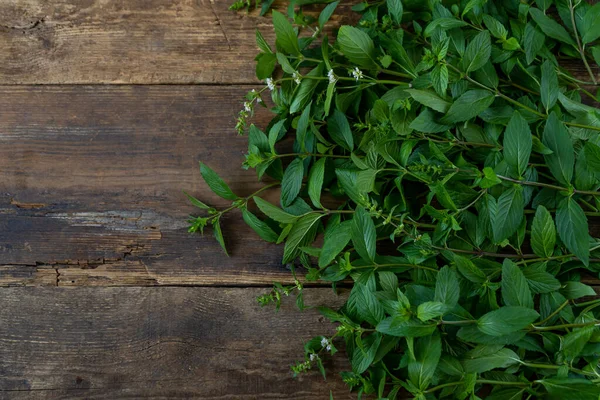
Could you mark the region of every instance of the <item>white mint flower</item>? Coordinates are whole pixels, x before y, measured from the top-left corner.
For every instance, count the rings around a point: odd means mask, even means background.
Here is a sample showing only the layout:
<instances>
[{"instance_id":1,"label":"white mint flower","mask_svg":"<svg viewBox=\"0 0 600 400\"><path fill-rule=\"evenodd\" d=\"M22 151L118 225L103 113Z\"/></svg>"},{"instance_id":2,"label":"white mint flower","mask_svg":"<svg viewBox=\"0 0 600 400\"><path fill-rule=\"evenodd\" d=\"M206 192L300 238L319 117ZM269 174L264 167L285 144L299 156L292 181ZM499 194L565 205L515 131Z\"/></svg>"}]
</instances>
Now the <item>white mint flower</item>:
<instances>
[{"instance_id":1,"label":"white mint flower","mask_svg":"<svg viewBox=\"0 0 600 400\"><path fill-rule=\"evenodd\" d=\"M357 67L354 68L354 69L350 71L350 75L353 77L358 81L358 80L363 78L364 76L362 71Z\"/></svg>"},{"instance_id":2,"label":"white mint flower","mask_svg":"<svg viewBox=\"0 0 600 400\"><path fill-rule=\"evenodd\" d=\"M272 78L267 78L265 82L266 82L266 84L269 89L269 90L274 91L275 89L275 84Z\"/></svg>"},{"instance_id":3,"label":"white mint flower","mask_svg":"<svg viewBox=\"0 0 600 400\"><path fill-rule=\"evenodd\" d=\"M296 83L296 84L300 84L301 82L301 75L296 71L295 71L292 76L293 78Z\"/></svg>"},{"instance_id":4,"label":"white mint flower","mask_svg":"<svg viewBox=\"0 0 600 400\"><path fill-rule=\"evenodd\" d=\"M329 342L327 338L323 337L321 341L321 346L324 347L329 346Z\"/></svg>"},{"instance_id":5,"label":"white mint flower","mask_svg":"<svg viewBox=\"0 0 600 400\"><path fill-rule=\"evenodd\" d=\"M250 112L251 112L252 108L251 109L251 104L249 102L245 102L244 105L244 107L245 111Z\"/></svg>"},{"instance_id":6,"label":"white mint flower","mask_svg":"<svg viewBox=\"0 0 600 400\"><path fill-rule=\"evenodd\" d=\"M328 345L326 348L327 351L331 351L331 345Z\"/></svg>"},{"instance_id":7,"label":"white mint flower","mask_svg":"<svg viewBox=\"0 0 600 400\"><path fill-rule=\"evenodd\" d=\"M257 97L256 100L256 101L258 104L262 103L262 98L261 97Z\"/></svg>"},{"instance_id":8,"label":"white mint flower","mask_svg":"<svg viewBox=\"0 0 600 400\"><path fill-rule=\"evenodd\" d=\"M329 83L335 83L337 80L337 78L332 69L330 69L327 75L329 79Z\"/></svg>"},{"instance_id":9,"label":"white mint flower","mask_svg":"<svg viewBox=\"0 0 600 400\"><path fill-rule=\"evenodd\" d=\"M314 361L319 358L318 357L316 354L312 353L310 355L310 361Z\"/></svg>"}]
</instances>

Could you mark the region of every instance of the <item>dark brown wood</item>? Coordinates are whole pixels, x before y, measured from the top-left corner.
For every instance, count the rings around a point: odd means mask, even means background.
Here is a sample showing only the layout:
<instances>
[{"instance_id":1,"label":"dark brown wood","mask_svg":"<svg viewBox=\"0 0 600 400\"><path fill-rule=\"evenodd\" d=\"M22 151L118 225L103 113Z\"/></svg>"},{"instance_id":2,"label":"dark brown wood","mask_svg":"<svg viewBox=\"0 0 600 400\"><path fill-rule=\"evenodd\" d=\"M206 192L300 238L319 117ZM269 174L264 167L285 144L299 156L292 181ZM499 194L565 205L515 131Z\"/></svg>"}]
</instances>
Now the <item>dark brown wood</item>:
<instances>
[{"instance_id":1,"label":"dark brown wood","mask_svg":"<svg viewBox=\"0 0 600 400\"><path fill-rule=\"evenodd\" d=\"M281 264L281 248L262 241L242 221L237 211L224 219L224 232L231 256L225 256L209 231L205 237L187 232L187 216L201 211L191 206L182 191L186 190L211 204L224 207L231 203L213 195L199 175L198 161L202 160L222 175L237 194L248 195L263 186L254 173L240 168L248 140L234 133L235 114L247 87L170 86L71 86L29 87L0 87L0 266L0 285L30 284L35 285L252 285L291 280L290 271ZM266 126L267 111L260 111L255 121ZM54 270L54 282L50 281L48 269ZM277 197L276 189L267 195Z\"/></svg>"},{"instance_id":2,"label":"dark brown wood","mask_svg":"<svg viewBox=\"0 0 600 400\"><path fill-rule=\"evenodd\" d=\"M258 17L257 13L233 12L228 10L231 0L107 0L103 1L81 0L5 0L0 3L0 84L127 83L131 84L200 83L230 83L255 82L253 61L256 54L255 29L259 27L271 44L275 41L269 17ZM332 27L344 21L343 13L333 16Z\"/></svg>"},{"instance_id":3,"label":"dark brown wood","mask_svg":"<svg viewBox=\"0 0 600 400\"><path fill-rule=\"evenodd\" d=\"M0 295L0 399L62 398L97 399L140 398L264 399L326 399L331 388L337 400L353 398L337 373L349 367L343 354L327 359L329 375L327 382L315 371L296 380L291 378L289 366L303 356L302 344L316 335L333 335L333 326L314 310L297 311L289 298L280 313L258 307L254 299L265 290L258 288L2 288ZM331 304L339 306L344 298L333 295L330 289L306 289L306 301L312 305Z\"/></svg>"}]
</instances>

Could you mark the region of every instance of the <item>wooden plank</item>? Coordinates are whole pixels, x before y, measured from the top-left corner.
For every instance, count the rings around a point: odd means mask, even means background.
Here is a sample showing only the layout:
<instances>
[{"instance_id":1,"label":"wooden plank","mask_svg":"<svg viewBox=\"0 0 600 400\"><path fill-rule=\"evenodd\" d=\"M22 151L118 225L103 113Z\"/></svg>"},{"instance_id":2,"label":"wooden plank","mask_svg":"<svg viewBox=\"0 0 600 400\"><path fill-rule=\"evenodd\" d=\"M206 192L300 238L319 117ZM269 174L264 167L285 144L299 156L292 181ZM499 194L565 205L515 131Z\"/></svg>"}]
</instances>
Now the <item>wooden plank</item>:
<instances>
[{"instance_id":1,"label":"wooden plank","mask_svg":"<svg viewBox=\"0 0 600 400\"><path fill-rule=\"evenodd\" d=\"M338 372L349 367L344 356L330 357L326 363L330 374L326 383L317 371L296 380L291 377L289 365L303 357L302 343L317 335L333 335L334 326L319 316L316 310L296 311L291 301L286 301L281 312L260 308L254 299L265 289L249 288L5 288L0 291L0 393L1 399L64 398L107 399L126 398L279 399L326 399L331 388L337 400L353 398L339 377ZM306 289L306 300L313 305L340 305L344 298L333 295L330 289Z\"/></svg>"},{"instance_id":2,"label":"wooden plank","mask_svg":"<svg viewBox=\"0 0 600 400\"><path fill-rule=\"evenodd\" d=\"M247 88L236 87L178 86L43 86L33 87L0 87L0 247L0 285L32 284L71 285L241 285L270 284L274 281L291 281L290 273L281 263L281 249L260 240L242 221L239 212L225 218L223 230L232 256L227 258L209 233L205 238L187 233L187 216L199 211L190 205L181 190L186 190L211 203L223 207L231 203L213 195L200 178L198 160L204 161L224 177L238 195L248 195L262 186L253 172L240 168L248 140L233 133L235 113ZM255 119L259 125L266 126L268 115L264 110Z\"/></svg>"},{"instance_id":3,"label":"wooden plank","mask_svg":"<svg viewBox=\"0 0 600 400\"><path fill-rule=\"evenodd\" d=\"M228 11L231 0L106 0L102 1L80 0L55 0L51 2L40 0L5 0L0 3L0 84L126 83L130 84L179 83L230 83L255 82L253 59L257 53L255 42L255 29L259 28L271 44L275 42L269 17L258 17L256 12L251 13ZM333 17L331 27L348 19L341 15L349 14L349 6L341 6L341 12Z\"/></svg>"}]
</instances>

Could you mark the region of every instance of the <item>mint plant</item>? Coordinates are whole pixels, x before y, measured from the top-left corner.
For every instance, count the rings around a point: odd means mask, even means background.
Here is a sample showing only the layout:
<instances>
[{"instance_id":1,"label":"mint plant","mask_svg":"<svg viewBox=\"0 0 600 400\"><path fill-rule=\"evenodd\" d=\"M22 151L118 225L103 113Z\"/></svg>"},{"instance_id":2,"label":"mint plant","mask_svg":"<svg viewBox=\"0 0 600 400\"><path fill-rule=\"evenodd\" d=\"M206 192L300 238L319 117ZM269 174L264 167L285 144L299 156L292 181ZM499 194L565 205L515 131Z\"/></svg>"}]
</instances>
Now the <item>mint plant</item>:
<instances>
[{"instance_id":1,"label":"mint plant","mask_svg":"<svg viewBox=\"0 0 600 400\"><path fill-rule=\"evenodd\" d=\"M255 169L266 186L248 197L239 197L208 166L201 164L202 176L215 193L233 203L221 212L190 196L191 201L208 215L191 218L191 233L211 224L217 240L225 248L219 222L223 213L240 208L244 221L264 240L285 246L282 262L306 273L306 280L352 285L348 300L340 310L320 309L338 327L334 337L315 337L304 346L304 359L291 368L296 375L316 367L325 375L322 360L335 354L341 341L353 367L341 377L357 394L392 400L410 395L418 399L452 398L525 399L598 399L600 395L600 299L584 281L600 272L600 238L589 235L589 220L600 216L600 113L595 104L596 66L600 61L600 6L568 0L511 1L493 0L445 1L391 0L357 4L352 9L362 15L356 26L342 26L333 41L322 33L339 2L328 2L316 18L302 10L305 1L288 6L288 15L272 11L276 40L274 47L257 31L256 73L266 86L248 93L237 123L239 133L248 132L248 151L243 167ZM296 294L303 308L301 280L292 286L277 285L258 301L279 306L282 296ZM254 110L269 95L274 117L263 130L248 124ZM281 192L279 204L268 203L259 194L277 186ZM581 80L562 67L579 63L590 77ZM293 136L292 148L279 142ZM249 211L253 203L261 213Z\"/></svg>"}]
</instances>

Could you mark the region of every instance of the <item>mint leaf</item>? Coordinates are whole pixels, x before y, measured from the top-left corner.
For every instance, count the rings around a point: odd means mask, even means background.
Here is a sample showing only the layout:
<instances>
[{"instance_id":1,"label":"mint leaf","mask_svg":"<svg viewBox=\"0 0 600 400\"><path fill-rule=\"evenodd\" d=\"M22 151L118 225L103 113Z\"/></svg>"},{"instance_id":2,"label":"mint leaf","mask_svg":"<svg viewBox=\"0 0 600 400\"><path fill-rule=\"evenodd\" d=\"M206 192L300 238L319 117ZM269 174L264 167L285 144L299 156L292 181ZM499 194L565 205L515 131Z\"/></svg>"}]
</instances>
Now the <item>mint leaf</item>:
<instances>
[{"instance_id":1,"label":"mint leaf","mask_svg":"<svg viewBox=\"0 0 600 400\"><path fill-rule=\"evenodd\" d=\"M347 150L352 151L354 148L354 142L352 132L347 118L345 114L340 111L335 109L332 114L327 121L327 129L330 136L333 141L341 146Z\"/></svg>"},{"instance_id":2,"label":"mint leaf","mask_svg":"<svg viewBox=\"0 0 600 400\"><path fill-rule=\"evenodd\" d=\"M281 184L281 203L283 207L289 206L295 200L299 193L302 186L302 182L304 174L304 167L303 160L299 158L295 158L286 169Z\"/></svg>"},{"instance_id":3,"label":"mint leaf","mask_svg":"<svg viewBox=\"0 0 600 400\"><path fill-rule=\"evenodd\" d=\"M319 256L318 265L322 268L330 264L339 253L341 253L348 244L351 238L352 232L352 221L344 221L325 234L323 247Z\"/></svg>"},{"instance_id":4,"label":"mint leaf","mask_svg":"<svg viewBox=\"0 0 600 400\"><path fill-rule=\"evenodd\" d=\"M489 32L485 31L482 31L474 37L472 41L468 45L462 59L462 70L467 73L475 71L484 66L490 58L491 52L491 41Z\"/></svg>"},{"instance_id":5,"label":"mint leaf","mask_svg":"<svg viewBox=\"0 0 600 400\"><path fill-rule=\"evenodd\" d=\"M565 28L536 8L530 8L529 12L532 17L544 34L552 38L573 46L577 46L574 41L569 34Z\"/></svg>"},{"instance_id":6,"label":"mint leaf","mask_svg":"<svg viewBox=\"0 0 600 400\"><path fill-rule=\"evenodd\" d=\"M309 174L308 183L308 193L311 200L314 206L318 208L322 208L321 204L320 199L324 178L326 158L324 157L316 162L311 169Z\"/></svg>"},{"instance_id":7,"label":"mint leaf","mask_svg":"<svg viewBox=\"0 0 600 400\"><path fill-rule=\"evenodd\" d=\"M532 137L527 121L523 118L519 112L515 111L512 116L508 124L504 133L503 146L503 154L507 164L516 172L517 177L523 176L528 164L532 149Z\"/></svg>"},{"instance_id":8,"label":"mint leaf","mask_svg":"<svg viewBox=\"0 0 600 400\"><path fill-rule=\"evenodd\" d=\"M441 356L442 348L441 338L438 331L429 336L416 339L414 351L415 358L408 361L408 375L409 379L414 385L422 390L426 390L434 376Z\"/></svg>"},{"instance_id":9,"label":"mint leaf","mask_svg":"<svg viewBox=\"0 0 600 400\"><path fill-rule=\"evenodd\" d=\"M273 21L276 37L276 47L282 51L288 54L296 55L300 54L297 36L291 24L285 16L274 9L272 12Z\"/></svg>"},{"instance_id":10,"label":"mint leaf","mask_svg":"<svg viewBox=\"0 0 600 400\"><path fill-rule=\"evenodd\" d=\"M502 270L501 292L504 304L508 306L518 306L530 308L534 308L533 298L526 279L523 273L517 265L508 259L504 259Z\"/></svg>"},{"instance_id":11,"label":"mint leaf","mask_svg":"<svg viewBox=\"0 0 600 400\"><path fill-rule=\"evenodd\" d=\"M213 192L219 196L225 199L230 200L236 200L239 198L231 190L227 184L210 168L201 162L200 163L200 171L202 176L204 180Z\"/></svg>"},{"instance_id":12,"label":"mint leaf","mask_svg":"<svg viewBox=\"0 0 600 400\"><path fill-rule=\"evenodd\" d=\"M573 144L567 130L562 122L558 118L556 113L552 111L546 122L543 134L543 144L554 152L543 156L553 176L560 182L565 185L569 186L573 176L573 170L575 161Z\"/></svg>"},{"instance_id":13,"label":"mint leaf","mask_svg":"<svg viewBox=\"0 0 600 400\"><path fill-rule=\"evenodd\" d=\"M467 373L481 373L500 368L507 368L520 362L519 356L513 351L507 348L502 348L499 350L486 354L477 354L476 349L467 353L463 362L464 368Z\"/></svg>"},{"instance_id":14,"label":"mint leaf","mask_svg":"<svg viewBox=\"0 0 600 400\"><path fill-rule=\"evenodd\" d=\"M570 197L564 199L559 203L556 214L556 224L559 236L561 240L569 250L582 261L585 265L589 265L589 240L588 221L581 207Z\"/></svg>"},{"instance_id":15,"label":"mint leaf","mask_svg":"<svg viewBox=\"0 0 600 400\"><path fill-rule=\"evenodd\" d=\"M458 304L460 296L460 288L458 278L456 272L445 265L438 273L436 280L434 300L442 303L451 308Z\"/></svg>"},{"instance_id":16,"label":"mint leaf","mask_svg":"<svg viewBox=\"0 0 600 400\"><path fill-rule=\"evenodd\" d=\"M522 329L533 323L540 315L534 310L529 308L516 306L506 306L490 312L482 316L477 322L477 326L481 332L493 336L500 336L507 335Z\"/></svg>"},{"instance_id":17,"label":"mint leaf","mask_svg":"<svg viewBox=\"0 0 600 400\"><path fill-rule=\"evenodd\" d=\"M490 218L492 226L493 238L495 243L500 243L515 233L522 221L524 213L523 212L525 204L524 200L522 187L518 186L514 186L503 192L497 201L490 201L489 206Z\"/></svg>"},{"instance_id":18,"label":"mint leaf","mask_svg":"<svg viewBox=\"0 0 600 400\"><path fill-rule=\"evenodd\" d=\"M254 201L260 210L268 217L276 221L281 223L288 224L295 223L299 217L288 213L275 206L259 197L253 197Z\"/></svg>"},{"instance_id":19,"label":"mint leaf","mask_svg":"<svg viewBox=\"0 0 600 400\"><path fill-rule=\"evenodd\" d=\"M539 205L537 209L534 217L531 230L531 246L535 254L541 257L549 257L553 254L556 241L556 229L551 215L543 205Z\"/></svg>"},{"instance_id":20,"label":"mint leaf","mask_svg":"<svg viewBox=\"0 0 600 400\"><path fill-rule=\"evenodd\" d=\"M452 124L469 120L477 116L489 107L493 102L495 97L494 94L486 90L475 89L466 92L455 101L451 106L446 115L442 120L443 123L448 124Z\"/></svg>"},{"instance_id":21,"label":"mint leaf","mask_svg":"<svg viewBox=\"0 0 600 400\"><path fill-rule=\"evenodd\" d=\"M373 41L368 34L355 27L344 25L339 29L337 41L341 51L353 64L363 68L372 69L377 67L375 60L375 49Z\"/></svg>"},{"instance_id":22,"label":"mint leaf","mask_svg":"<svg viewBox=\"0 0 600 400\"><path fill-rule=\"evenodd\" d=\"M357 208L352 219L352 240L358 254L365 260L374 262L376 250L376 232L375 225L367 211L362 207L357 207Z\"/></svg>"},{"instance_id":23,"label":"mint leaf","mask_svg":"<svg viewBox=\"0 0 600 400\"><path fill-rule=\"evenodd\" d=\"M243 209L242 213L244 221L265 241L273 243L277 242L278 237L279 235L273 231L269 225L259 219L253 214L249 210Z\"/></svg>"},{"instance_id":24,"label":"mint leaf","mask_svg":"<svg viewBox=\"0 0 600 400\"><path fill-rule=\"evenodd\" d=\"M547 112L553 107L557 100L559 91L558 78L556 73L555 68L551 61L547 60L541 65L541 72L542 74L541 79L540 90L541 100Z\"/></svg>"}]
</instances>

